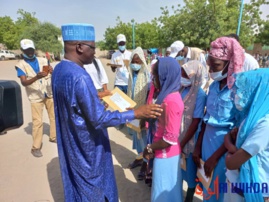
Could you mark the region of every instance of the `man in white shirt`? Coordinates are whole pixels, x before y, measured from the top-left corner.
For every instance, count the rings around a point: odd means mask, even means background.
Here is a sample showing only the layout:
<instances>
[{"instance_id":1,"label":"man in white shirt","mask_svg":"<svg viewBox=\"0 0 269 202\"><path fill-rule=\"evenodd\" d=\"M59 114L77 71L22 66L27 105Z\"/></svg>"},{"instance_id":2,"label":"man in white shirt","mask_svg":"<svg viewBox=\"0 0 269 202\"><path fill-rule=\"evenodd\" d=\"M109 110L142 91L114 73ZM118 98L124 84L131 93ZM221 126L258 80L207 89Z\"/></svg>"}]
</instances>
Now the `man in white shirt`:
<instances>
[{"instance_id":1,"label":"man in white shirt","mask_svg":"<svg viewBox=\"0 0 269 202\"><path fill-rule=\"evenodd\" d=\"M96 58L94 58L93 63L85 65L84 66L85 70L88 72L92 79L93 83L95 87L98 92L99 97L103 97L107 95L110 95L110 91L108 91L107 86L108 82L108 78L104 68L100 60Z\"/></svg>"},{"instance_id":2,"label":"man in white shirt","mask_svg":"<svg viewBox=\"0 0 269 202\"><path fill-rule=\"evenodd\" d=\"M191 47L185 46L183 42L181 41L175 41L175 42L171 44L171 52L170 57L172 57L179 61L183 61L182 65L183 64L184 64L191 60L197 60L201 62L204 67L204 79L201 87L205 90L207 89L209 83L208 83L210 79L208 70L205 57L204 51L200 49L195 47Z\"/></svg>"},{"instance_id":3,"label":"man in white shirt","mask_svg":"<svg viewBox=\"0 0 269 202\"><path fill-rule=\"evenodd\" d=\"M117 42L119 50L118 50L114 53L113 54L111 60L111 64L114 64L121 65L121 67L112 66L111 68L113 72L116 72L115 83L115 87L117 87L127 94L128 84L129 73L127 68L126 64L128 64L130 59L131 53L130 51L126 50L126 39L125 35L121 34L120 33L117 37Z\"/></svg>"},{"instance_id":4,"label":"man in white shirt","mask_svg":"<svg viewBox=\"0 0 269 202\"><path fill-rule=\"evenodd\" d=\"M103 66L100 60L96 58L95 58L93 63L86 65L84 65L84 67L91 77L93 81L95 88L99 91L103 90L107 90L108 78Z\"/></svg>"}]
</instances>

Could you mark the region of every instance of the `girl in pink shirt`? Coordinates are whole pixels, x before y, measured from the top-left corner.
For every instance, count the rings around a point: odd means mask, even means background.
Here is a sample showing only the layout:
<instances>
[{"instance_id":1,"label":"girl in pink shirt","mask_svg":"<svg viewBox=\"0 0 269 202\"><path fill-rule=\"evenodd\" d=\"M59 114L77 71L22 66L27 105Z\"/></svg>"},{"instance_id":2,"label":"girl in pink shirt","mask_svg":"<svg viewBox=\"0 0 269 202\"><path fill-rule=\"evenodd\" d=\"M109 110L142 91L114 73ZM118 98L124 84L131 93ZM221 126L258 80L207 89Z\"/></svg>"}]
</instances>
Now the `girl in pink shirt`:
<instances>
[{"instance_id":1,"label":"girl in pink shirt","mask_svg":"<svg viewBox=\"0 0 269 202\"><path fill-rule=\"evenodd\" d=\"M144 151L144 157L149 158L154 155L155 156L153 164L153 174L151 202L182 201L183 196L182 193L182 181L180 165L180 156L181 150L179 141L180 125L182 116L184 109L184 105L179 93L181 73L181 69L180 66L176 60L172 58L167 57L165 58L160 58L153 68L153 80L155 88L159 90L159 94L157 98L156 104L161 104L164 111L158 119L150 122L150 128L154 135L152 144L147 145Z\"/></svg>"}]
</instances>

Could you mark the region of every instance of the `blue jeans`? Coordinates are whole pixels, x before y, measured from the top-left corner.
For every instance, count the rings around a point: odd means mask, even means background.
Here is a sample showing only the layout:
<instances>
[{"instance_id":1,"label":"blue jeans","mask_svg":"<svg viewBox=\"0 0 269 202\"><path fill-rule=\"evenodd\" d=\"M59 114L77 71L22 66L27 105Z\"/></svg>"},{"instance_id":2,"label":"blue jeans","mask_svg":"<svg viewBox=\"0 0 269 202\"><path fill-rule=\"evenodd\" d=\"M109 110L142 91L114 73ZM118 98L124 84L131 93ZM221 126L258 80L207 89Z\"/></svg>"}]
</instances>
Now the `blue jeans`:
<instances>
[{"instance_id":1,"label":"blue jeans","mask_svg":"<svg viewBox=\"0 0 269 202\"><path fill-rule=\"evenodd\" d=\"M128 86L128 85L123 86L121 85L116 85L113 87L117 87L126 94L127 94Z\"/></svg>"}]
</instances>

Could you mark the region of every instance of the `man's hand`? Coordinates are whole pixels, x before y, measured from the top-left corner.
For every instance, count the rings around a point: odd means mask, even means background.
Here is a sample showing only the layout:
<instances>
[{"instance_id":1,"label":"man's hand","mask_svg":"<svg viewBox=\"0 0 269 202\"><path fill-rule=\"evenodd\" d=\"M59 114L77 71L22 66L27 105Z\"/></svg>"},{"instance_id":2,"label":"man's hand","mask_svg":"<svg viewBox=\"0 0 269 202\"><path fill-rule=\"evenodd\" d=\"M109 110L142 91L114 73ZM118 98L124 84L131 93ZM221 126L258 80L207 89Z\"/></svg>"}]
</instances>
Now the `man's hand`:
<instances>
[{"instance_id":1,"label":"man's hand","mask_svg":"<svg viewBox=\"0 0 269 202\"><path fill-rule=\"evenodd\" d=\"M98 93L99 98L101 99L106 96L112 95L112 93L108 90L101 92Z\"/></svg>"},{"instance_id":2,"label":"man's hand","mask_svg":"<svg viewBox=\"0 0 269 202\"><path fill-rule=\"evenodd\" d=\"M232 143L235 144L237 136L238 130L238 128L236 127L232 129L229 133L230 134Z\"/></svg>"},{"instance_id":3,"label":"man's hand","mask_svg":"<svg viewBox=\"0 0 269 202\"><path fill-rule=\"evenodd\" d=\"M115 72L117 67L113 66L111 66L112 73L113 72Z\"/></svg>"},{"instance_id":4,"label":"man's hand","mask_svg":"<svg viewBox=\"0 0 269 202\"><path fill-rule=\"evenodd\" d=\"M147 147L145 148L144 149L143 154L143 158L148 159L146 160L151 160L149 159L154 158L154 154L152 153L148 153Z\"/></svg>"},{"instance_id":5,"label":"man's hand","mask_svg":"<svg viewBox=\"0 0 269 202\"><path fill-rule=\"evenodd\" d=\"M52 74L53 70L52 66L49 66L49 73Z\"/></svg>"},{"instance_id":6,"label":"man's hand","mask_svg":"<svg viewBox=\"0 0 269 202\"><path fill-rule=\"evenodd\" d=\"M211 177L211 174L216 165L217 165L218 161L212 156L207 160L205 161L204 168L205 174L208 178Z\"/></svg>"},{"instance_id":7,"label":"man's hand","mask_svg":"<svg viewBox=\"0 0 269 202\"><path fill-rule=\"evenodd\" d=\"M183 152L183 150L186 144L181 142L180 143L180 147Z\"/></svg>"},{"instance_id":8,"label":"man's hand","mask_svg":"<svg viewBox=\"0 0 269 202\"><path fill-rule=\"evenodd\" d=\"M196 145L192 156L194 162L198 168L201 168L200 160L201 156L201 148L200 147Z\"/></svg>"},{"instance_id":9,"label":"man's hand","mask_svg":"<svg viewBox=\"0 0 269 202\"><path fill-rule=\"evenodd\" d=\"M47 76L47 73L45 72L40 72L36 75L37 79L40 79Z\"/></svg>"},{"instance_id":10,"label":"man's hand","mask_svg":"<svg viewBox=\"0 0 269 202\"><path fill-rule=\"evenodd\" d=\"M232 143L232 138L230 134L229 133L225 135L224 140L224 144L229 153L233 154L234 153L238 150L237 149L233 142Z\"/></svg>"},{"instance_id":11,"label":"man's hand","mask_svg":"<svg viewBox=\"0 0 269 202\"><path fill-rule=\"evenodd\" d=\"M138 108L134 110L134 114L136 119L141 119L152 118L156 118L162 115L161 114L161 113L163 110L160 105L156 104L151 104L149 105L143 105Z\"/></svg>"}]
</instances>

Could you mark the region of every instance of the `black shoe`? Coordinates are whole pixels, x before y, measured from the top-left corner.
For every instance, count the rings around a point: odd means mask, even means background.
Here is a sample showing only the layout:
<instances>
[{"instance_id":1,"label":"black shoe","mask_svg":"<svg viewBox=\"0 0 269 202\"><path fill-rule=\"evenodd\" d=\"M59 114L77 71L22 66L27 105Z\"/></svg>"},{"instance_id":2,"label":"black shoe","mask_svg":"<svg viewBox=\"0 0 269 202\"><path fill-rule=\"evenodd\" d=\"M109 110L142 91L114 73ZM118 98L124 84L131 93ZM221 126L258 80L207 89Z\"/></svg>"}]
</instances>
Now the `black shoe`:
<instances>
[{"instance_id":1,"label":"black shoe","mask_svg":"<svg viewBox=\"0 0 269 202\"><path fill-rule=\"evenodd\" d=\"M133 169L137 167L142 165L143 159L139 160L135 159L133 162L128 165L128 166L129 169Z\"/></svg>"},{"instance_id":2,"label":"black shoe","mask_svg":"<svg viewBox=\"0 0 269 202\"><path fill-rule=\"evenodd\" d=\"M141 171L138 173L137 179L138 177L138 181L139 179L140 181L145 179L145 172Z\"/></svg>"},{"instance_id":3,"label":"black shoe","mask_svg":"<svg viewBox=\"0 0 269 202\"><path fill-rule=\"evenodd\" d=\"M38 158L43 156L41 150L39 149L31 149L31 152L33 156Z\"/></svg>"}]
</instances>

